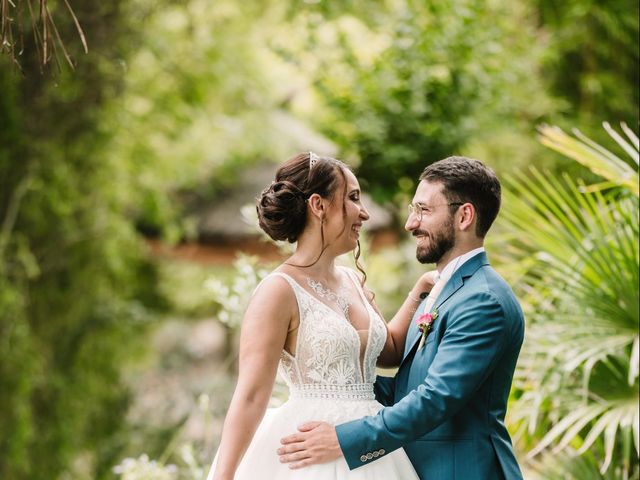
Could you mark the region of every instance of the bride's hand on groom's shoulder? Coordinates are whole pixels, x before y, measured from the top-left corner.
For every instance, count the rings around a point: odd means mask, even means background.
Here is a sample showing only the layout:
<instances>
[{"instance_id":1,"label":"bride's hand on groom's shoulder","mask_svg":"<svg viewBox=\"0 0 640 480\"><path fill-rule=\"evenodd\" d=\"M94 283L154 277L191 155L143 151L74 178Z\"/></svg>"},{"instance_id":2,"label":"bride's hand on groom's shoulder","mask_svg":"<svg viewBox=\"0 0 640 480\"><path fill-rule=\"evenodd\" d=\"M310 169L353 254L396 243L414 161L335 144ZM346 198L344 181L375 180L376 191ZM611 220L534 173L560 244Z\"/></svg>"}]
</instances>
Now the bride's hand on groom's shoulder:
<instances>
[{"instance_id":1,"label":"bride's hand on groom's shoulder","mask_svg":"<svg viewBox=\"0 0 640 480\"><path fill-rule=\"evenodd\" d=\"M425 273L420 276L417 282L420 286L421 292L430 292L433 288L436 282L438 274L438 270L433 270Z\"/></svg>"},{"instance_id":2,"label":"bride's hand on groom's shoulder","mask_svg":"<svg viewBox=\"0 0 640 480\"><path fill-rule=\"evenodd\" d=\"M297 469L316 464L329 462L339 458L342 454L336 433L335 427L325 422L308 422L298 427L298 432L281 439L282 446L277 451L281 463L287 463L291 469Z\"/></svg>"}]
</instances>

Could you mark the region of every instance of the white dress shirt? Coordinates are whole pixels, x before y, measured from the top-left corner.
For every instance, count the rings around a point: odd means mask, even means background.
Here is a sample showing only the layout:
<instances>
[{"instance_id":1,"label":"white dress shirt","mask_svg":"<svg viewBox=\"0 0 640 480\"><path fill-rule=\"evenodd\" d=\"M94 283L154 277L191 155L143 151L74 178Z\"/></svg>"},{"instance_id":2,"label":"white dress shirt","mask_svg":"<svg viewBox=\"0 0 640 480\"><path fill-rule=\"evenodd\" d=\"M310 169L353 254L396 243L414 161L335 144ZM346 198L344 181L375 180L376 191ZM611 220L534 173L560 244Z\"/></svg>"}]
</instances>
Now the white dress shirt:
<instances>
[{"instance_id":1,"label":"white dress shirt","mask_svg":"<svg viewBox=\"0 0 640 480\"><path fill-rule=\"evenodd\" d=\"M479 247L457 257L451 260L439 273L439 277L446 280L450 279L457 270L465 263L470 259L480 253L485 251L484 247Z\"/></svg>"}]
</instances>

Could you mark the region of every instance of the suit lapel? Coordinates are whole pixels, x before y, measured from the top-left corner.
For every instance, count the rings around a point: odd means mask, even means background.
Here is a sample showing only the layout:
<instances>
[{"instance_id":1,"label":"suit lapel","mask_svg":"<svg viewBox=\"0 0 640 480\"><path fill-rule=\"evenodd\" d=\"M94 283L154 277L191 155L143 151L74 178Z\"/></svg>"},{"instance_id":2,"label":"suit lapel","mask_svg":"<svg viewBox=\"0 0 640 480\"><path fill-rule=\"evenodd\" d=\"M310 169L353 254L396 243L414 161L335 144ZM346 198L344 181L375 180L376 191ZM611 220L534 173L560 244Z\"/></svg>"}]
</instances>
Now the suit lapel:
<instances>
[{"instance_id":1,"label":"suit lapel","mask_svg":"<svg viewBox=\"0 0 640 480\"><path fill-rule=\"evenodd\" d=\"M464 285L464 281L471 276L481 267L489 264L485 253L481 252L464 263L451 277L439 295L430 313L436 310ZM403 364L417 343L420 337L420 333L415 323L417 319L424 311L426 300L422 301L413 317L409 327L408 336L409 341L406 346L401 366Z\"/></svg>"},{"instance_id":2,"label":"suit lapel","mask_svg":"<svg viewBox=\"0 0 640 480\"><path fill-rule=\"evenodd\" d=\"M455 272L451 278L447 282L435 302L431 313L436 310L458 290L462 287L463 283L462 277L458 276L458 272Z\"/></svg>"}]
</instances>

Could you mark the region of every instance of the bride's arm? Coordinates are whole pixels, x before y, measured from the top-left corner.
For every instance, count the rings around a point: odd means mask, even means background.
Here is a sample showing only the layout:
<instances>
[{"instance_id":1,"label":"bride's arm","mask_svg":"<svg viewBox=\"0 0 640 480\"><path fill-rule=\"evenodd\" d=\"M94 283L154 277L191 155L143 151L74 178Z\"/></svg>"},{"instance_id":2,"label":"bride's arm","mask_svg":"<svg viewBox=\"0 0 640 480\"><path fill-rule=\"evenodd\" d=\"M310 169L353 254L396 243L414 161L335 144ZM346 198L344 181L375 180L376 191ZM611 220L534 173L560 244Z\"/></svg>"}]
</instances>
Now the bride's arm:
<instances>
[{"instance_id":1,"label":"bride's arm","mask_svg":"<svg viewBox=\"0 0 640 480\"><path fill-rule=\"evenodd\" d=\"M422 300L420 296L423 292L429 292L435 283L435 276L437 272L434 270L426 273L419 277L398 311L394 316L387 324L387 337L386 342L377 362L378 366L390 368L398 366L402 359L406 337L410 322L414 315L418 306Z\"/></svg>"},{"instance_id":2,"label":"bride's arm","mask_svg":"<svg viewBox=\"0 0 640 480\"><path fill-rule=\"evenodd\" d=\"M268 278L257 290L246 311L241 328L239 359L239 376L235 391L225 420L215 473L213 480L233 480L235 472L264 414L271 395L280 355L286 339L290 323L297 310L295 295L285 280L278 277Z\"/></svg>"}]
</instances>

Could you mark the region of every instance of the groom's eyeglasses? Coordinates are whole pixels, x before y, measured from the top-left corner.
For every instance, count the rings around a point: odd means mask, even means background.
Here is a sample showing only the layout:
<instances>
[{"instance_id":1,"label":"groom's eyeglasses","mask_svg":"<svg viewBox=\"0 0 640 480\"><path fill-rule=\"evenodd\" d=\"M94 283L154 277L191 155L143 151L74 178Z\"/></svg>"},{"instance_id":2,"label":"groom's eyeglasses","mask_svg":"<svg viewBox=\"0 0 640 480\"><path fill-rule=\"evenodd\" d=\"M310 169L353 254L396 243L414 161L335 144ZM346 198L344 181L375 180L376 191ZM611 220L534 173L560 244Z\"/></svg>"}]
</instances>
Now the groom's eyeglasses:
<instances>
[{"instance_id":1,"label":"groom's eyeglasses","mask_svg":"<svg viewBox=\"0 0 640 480\"><path fill-rule=\"evenodd\" d=\"M460 202L450 202L452 203L441 204L428 206L420 203L410 204L408 206L408 211L409 215L414 215L420 223L424 213L431 214L437 207L442 206L460 206L464 204Z\"/></svg>"}]
</instances>

